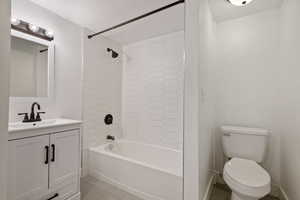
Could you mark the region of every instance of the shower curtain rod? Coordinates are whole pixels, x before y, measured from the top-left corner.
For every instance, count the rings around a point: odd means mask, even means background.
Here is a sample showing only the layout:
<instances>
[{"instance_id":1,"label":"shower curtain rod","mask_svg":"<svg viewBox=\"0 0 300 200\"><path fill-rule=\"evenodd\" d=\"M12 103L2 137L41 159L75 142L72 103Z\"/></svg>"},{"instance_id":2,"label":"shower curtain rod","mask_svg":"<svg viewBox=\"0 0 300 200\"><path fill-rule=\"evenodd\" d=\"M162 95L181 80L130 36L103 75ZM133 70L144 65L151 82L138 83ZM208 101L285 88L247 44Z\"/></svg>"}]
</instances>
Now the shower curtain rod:
<instances>
[{"instance_id":1,"label":"shower curtain rod","mask_svg":"<svg viewBox=\"0 0 300 200\"><path fill-rule=\"evenodd\" d=\"M93 37L101 34L112 30L128 24L136 21L149 16L162 11L177 5L185 2L185 0L179 0L170 4L157 9L142 15L129 20L114 26L99 32L89 35L88 34L88 39L94 38Z\"/></svg>"}]
</instances>

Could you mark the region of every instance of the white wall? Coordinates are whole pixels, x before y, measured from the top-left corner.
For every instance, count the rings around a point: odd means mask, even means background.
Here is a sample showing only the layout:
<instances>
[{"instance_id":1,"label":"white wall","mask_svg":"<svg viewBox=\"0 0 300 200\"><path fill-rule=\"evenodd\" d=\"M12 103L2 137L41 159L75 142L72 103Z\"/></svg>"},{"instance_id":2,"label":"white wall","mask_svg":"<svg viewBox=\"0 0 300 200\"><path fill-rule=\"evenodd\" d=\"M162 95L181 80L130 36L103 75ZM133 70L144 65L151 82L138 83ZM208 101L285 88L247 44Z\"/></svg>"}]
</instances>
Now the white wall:
<instances>
[{"instance_id":1,"label":"white wall","mask_svg":"<svg viewBox=\"0 0 300 200\"><path fill-rule=\"evenodd\" d=\"M266 160L263 165L271 175L273 184L281 187L288 198L292 200L300 198L299 185L300 176L298 171L300 168L300 162L298 162L299 143L300 139L299 135L300 109L299 104L300 96L297 92L300 86L299 75L300 27L299 22L300 14L300 2L297 0L286 0L282 8L263 12L253 15L223 22L217 24L217 40L218 58L217 67L215 71L217 92L216 97L216 117L217 122L216 131L216 158L217 170L222 171L224 159L221 143L221 134L218 128L223 124L227 124L258 127L269 129L271 133L268 152Z\"/></svg>"},{"instance_id":2,"label":"white wall","mask_svg":"<svg viewBox=\"0 0 300 200\"><path fill-rule=\"evenodd\" d=\"M83 87L83 129L84 135L83 139L84 145L84 163L86 163L87 155L87 148L100 145L106 142L106 136L109 134L119 137L121 136L121 104L122 90L121 86L122 76L122 49L120 45L111 40L101 36L94 37L93 39L88 39L87 36L90 32L85 29L83 40L83 72L84 76ZM107 126L104 122L104 118L106 114L112 114L114 118L112 125ZM119 54L118 58L114 59L112 58L111 53L107 52L107 48L111 48L118 52Z\"/></svg>"},{"instance_id":3,"label":"white wall","mask_svg":"<svg viewBox=\"0 0 300 200\"><path fill-rule=\"evenodd\" d=\"M81 40L82 28L79 26L64 19L47 10L36 5L29 1L19 0L12 0L12 16L53 31L55 39L53 41L55 45L55 100L48 102L42 102L42 110L47 112L46 118L63 117L77 119L81 119L81 60ZM17 104L13 103L10 104L10 121L20 120L23 118L17 116L17 112L29 112L31 102L26 103L21 103Z\"/></svg>"},{"instance_id":4,"label":"white wall","mask_svg":"<svg viewBox=\"0 0 300 200\"><path fill-rule=\"evenodd\" d=\"M221 142L221 134L218 127L225 124L265 128L271 131L269 147L269 151L264 165L271 174L274 183L278 184L280 180L280 135L281 131L278 119L278 99L280 83L279 74L283 71L279 63L280 61L279 57L280 53L279 48L279 10L273 10L233 20L223 22L217 24L217 46L218 52L217 63L217 67L215 71L217 88L216 105L217 135L216 152L217 169L222 172L224 160Z\"/></svg>"},{"instance_id":5,"label":"white wall","mask_svg":"<svg viewBox=\"0 0 300 200\"><path fill-rule=\"evenodd\" d=\"M280 105L281 114L280 121L282 122L281 127L281 185L290 200L295 200L300 199L300 175L299 171L300 167L300 161L299 157L300 147L300 136L299 132L300 128L300 95L299 91L300 85L300 81L299 77L300 73L300 61L299 57L300 47L300 26L299 22L300 16L300 0L288 0L282 8L281 33L282 34L281 41L282 62L281 63L282 71L281 76Z\"/></svg>"},{"instance_id":6,"label":"white wall","mask_svg":"<svg viewBox=\"0 0 300 200\"><path fill-rule=\"evenodd\" d=\"M200 181L199 172L199 151L198 128L198 122L199 116L198 112L199 104L199 92L198 77L199 55L199 47L198 43L199 39L199 11L200 1L196 0L188 0L185 4L185 11L186 15L185 20L185 57L184 92L184 144L183 149L184 157L184 173L183 171L184 179L184 199L199 200L199 179Z\"/></svg>"},{"instance_id":7,"label":"white wall","mask_svg":"<svg viewBox=\"0 0 300 200\"><path fill-rule=\"evenodd\" d=\"M199 187L200 199L202 199L207 189L210 180L211 182L214 159L214 154L213 143L214 135L213 133L215 125L215 87L214 74L216 54L215 52L216 38L216 25L211 12L209 5L208 0L206 0L201 2L200 7L200 29L199 38L200 36L199 45L200 45L199 52L199 121Z\"/></svg>"},{"instance_id":8,"label":"white wall","mask_svg":"<svg viewBox=\"0 0 300 200\"><path fill-rule=\"evenodd\" d=\"M185 32L186 60L185 76L184 117L184 199L194 200L203 199L208 186L209 181L212 175L210 171L213 166L212 130L214 122L213 118L214 110L213 105L214 96L213 77L211 73L214 66L213 59L214 61L215 33L215 24L210 11L208 0L187 0L186 5Z\"/></svg>"},{"instance_id":9,"label":"white wall","mask_svg":"<svg viewBox=\"0 0 300 200\"><path fill-rule=\"evenodd\" d=\"M182 149L183 133L183 83L184 69L183 65L184 47L184 32L176 32L170 34L164 35L128 45L123 48L124 55L123 74L123 80L122 121L123 135L126 139L141 141L147 143L159 145L175 149Z\"/></svg>"},{"instance_id":10,"label":"white wall","mask_svg":"<svg viewBox=\"0 0 300 200\"><path fill-rule=\"evenodd\" d=\"M7 147L8 113L8 105L9 85L9 81L10 49L10 0L2 0L0 3L0 62L0 119L0 200L6 200L6 179L7 151Z\"/></svg>"}]
</instances>

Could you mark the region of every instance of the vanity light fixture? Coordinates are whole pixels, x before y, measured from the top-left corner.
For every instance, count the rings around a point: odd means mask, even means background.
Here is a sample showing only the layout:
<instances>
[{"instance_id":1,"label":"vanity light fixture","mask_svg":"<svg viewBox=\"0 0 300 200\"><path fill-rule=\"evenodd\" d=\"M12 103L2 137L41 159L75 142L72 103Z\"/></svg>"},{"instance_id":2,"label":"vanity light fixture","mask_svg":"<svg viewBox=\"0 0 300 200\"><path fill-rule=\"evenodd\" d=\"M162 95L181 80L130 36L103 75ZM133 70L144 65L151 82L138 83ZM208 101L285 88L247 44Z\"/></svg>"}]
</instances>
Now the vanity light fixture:
<instances>
[{"instance_id":1,"label":"vanity light fixture","mask_svg":"<svg viewBox=\"0 0 300 200\"><path fill-rule=\"evenodd\" d=\"M45 33L45 35L49 37L49 38L53 38L54 34L53 31L49 30L46 30Z\"/></svg>"},{"instance_id":2,"label":"vanity light fixture","mask_svg":"<svg viewBox=\"0 0 300 200\"><path fill-rule=\"evenodd\" d=\"M236 6L244 6L248 4L254 0L227 0L228 2Z\"/></svg>"},{"instance_id":3,"label":"vanity light fixture","mask_svg":"<svg viewBox=\"0 0 300 200\"><path fill-rule=\"evenodd\" d=\"M54 38L54 32L50 30L47 30L43 28L38 26L16 18L11 18L11 28L17 31L21 32L37 37L45 40L52 41Z\"/></svg>"},{"instance_id":4,"label":"vanity light fixture","mask_svg":"<svg viewBox=\"0 0 300 200\"><path fill-rule=\"evenodd\" d=\"M32 24L28 24L30 25L28 26L31 31L35 33L37 33L38 32L40 28L37 26Z\"/></svg>"},{"instance_id":5,"label":"vanity light fixture","mask_svg":"<svg viewBox=\"0 0 300 200\"><path fill-rule=\"evenodd\" d=\"M21 20L15 18L11 18L11 24L15 26L16 26L20 25L21 21Z\"/></svg>"}]
</instances>

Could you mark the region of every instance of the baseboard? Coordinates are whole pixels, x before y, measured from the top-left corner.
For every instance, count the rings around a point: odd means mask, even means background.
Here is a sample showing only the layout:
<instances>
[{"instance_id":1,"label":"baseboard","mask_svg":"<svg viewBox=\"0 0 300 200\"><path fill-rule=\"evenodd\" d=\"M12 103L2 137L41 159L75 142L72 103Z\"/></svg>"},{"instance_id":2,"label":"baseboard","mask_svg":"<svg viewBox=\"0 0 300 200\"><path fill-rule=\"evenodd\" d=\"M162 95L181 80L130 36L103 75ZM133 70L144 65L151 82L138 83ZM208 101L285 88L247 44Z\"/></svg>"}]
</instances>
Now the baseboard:
<instances>
[{"instance_id":1,"label":"baseboard","mask_svg":"<svg viewBox=\"0 0 300 200\"><path fill-rule=\"evenodd\" d=\"M280 196L280 188L277 184L271 183L271 190L270 194L271 196L279 198Z\"/></svg>"},{"instance_id":2,"label":"baseboard","mask_svg":"<svg viewBox=\"0 0 300 200\"><path fill-rule=\"evenodd\" d=\"M216 180L217 183L221 184L226 185L226 184L223 178L221 177L224 176L220 173L215 173L218 174Z\"/></svg>"},{"instance_id":3,"label":"baseboard","mask_svg":"<svg viewBox=\"0 0 300 200\"><path fill-rule=\"evenodd\" d=\"M209 181L208 185L206 189L206 191L204 195L203 200L210 200L211 195L213 190L213 187L217 180L218 174L214 172L213 173Z\"/></svg>"},{"instance_id":4,"label":"baseboard","mask_svg":"<svg viewBox=\"0 0 300 200\"><path fill-rule=\"evenodd\" d=\"M280 186L279 188L280 192L279 199L282 200L289 200L289 199L286 193L282 187Z\"/></svg>"},{"instance_id":5,"label":"baseboard","mask_svg":"<svg viewBox=\"0 0 300 200\"><path fill-rule=\"evenodd\" d=\"M80 200L81 198L79 197L81 197L80 193L76 193L78 194L74 195L68 199L66 200Z\"/></svg>"}]
</instances>

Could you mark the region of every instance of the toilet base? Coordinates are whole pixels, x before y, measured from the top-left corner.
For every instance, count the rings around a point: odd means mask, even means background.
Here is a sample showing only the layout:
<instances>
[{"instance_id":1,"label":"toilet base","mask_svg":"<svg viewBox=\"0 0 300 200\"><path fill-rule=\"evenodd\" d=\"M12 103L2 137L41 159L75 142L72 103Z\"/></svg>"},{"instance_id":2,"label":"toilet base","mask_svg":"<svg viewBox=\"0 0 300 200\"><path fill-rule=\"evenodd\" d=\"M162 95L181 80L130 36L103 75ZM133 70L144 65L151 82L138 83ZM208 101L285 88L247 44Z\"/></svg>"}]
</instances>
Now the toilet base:
<instances>
[{"instance_id":1,"label":"toilet base","mask_svg":"<svg viewBox=\"0 0 300 200\"><path fill-rule=\"evenodd\" d=\"M231 200L258 200L258 198L246 196L232 192L231 196Z\"/></svg>"}]
</instances>

